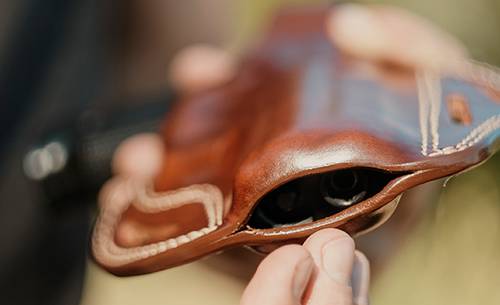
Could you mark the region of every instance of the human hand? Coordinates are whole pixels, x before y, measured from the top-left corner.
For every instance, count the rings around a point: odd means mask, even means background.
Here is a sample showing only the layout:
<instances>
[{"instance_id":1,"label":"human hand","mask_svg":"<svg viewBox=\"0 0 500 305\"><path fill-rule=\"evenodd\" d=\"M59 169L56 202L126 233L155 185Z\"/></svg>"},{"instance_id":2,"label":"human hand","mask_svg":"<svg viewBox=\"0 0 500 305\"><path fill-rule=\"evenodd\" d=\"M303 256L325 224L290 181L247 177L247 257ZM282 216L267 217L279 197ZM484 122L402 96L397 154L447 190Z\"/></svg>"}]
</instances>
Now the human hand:
<instances>
[{"instance_id":1,"label":"human hand","mask_svg":"<svg viewBox=\"0 0 500 305\"><path fill-rule=\"evenodd\" d=\"M361 252L355 251L354 240L346 233L336 229L325 229L315 233L308 238L303 245L289 245L279 248L266 257L259 266L254 276L246 288L241 300L241 305L259 304L264 305L296 305L300 304L319 305L334 304L343 305L352 304L363 305L368 304L369 274L369 262Z\"/></svg>"}]
</instances>

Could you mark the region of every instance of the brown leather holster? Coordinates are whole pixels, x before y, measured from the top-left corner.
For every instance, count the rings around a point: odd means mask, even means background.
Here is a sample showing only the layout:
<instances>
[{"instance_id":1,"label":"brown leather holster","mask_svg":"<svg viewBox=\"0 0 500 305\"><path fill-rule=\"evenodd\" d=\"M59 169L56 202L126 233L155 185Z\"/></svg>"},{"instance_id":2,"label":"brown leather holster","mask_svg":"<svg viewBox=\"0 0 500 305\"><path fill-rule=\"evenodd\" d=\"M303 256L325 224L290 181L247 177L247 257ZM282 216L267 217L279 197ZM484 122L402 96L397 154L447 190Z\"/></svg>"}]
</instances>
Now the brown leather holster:
<instances>
[{"instance_id":1,"label":"brown leather holster","mask_svg":"<svg viewBox=\"0 0 500 305\"><path fill-rule=\"evenodd\" d=\"M355 58L338 51L324 27L329 9L312 9L284 13L277 18L260 46L243 59L235 77L222 85L183 98L165 120L163 131L166 153L161 173L149 184L127 178L115 178L128 185L101 198L101 209L92 240L93 256L99 264L115 274L126 275L147 273L182 264L229 247L244 245L266 252L282 244L300 242L321 228L339 228L353 235L367 232L385 221L396 208L400 195L407 189L429 181L457 174L482 163L498 150L500 145L500 74L492 68L466 61L444 70L417 70Z\"/></svg>"}]
</instances>

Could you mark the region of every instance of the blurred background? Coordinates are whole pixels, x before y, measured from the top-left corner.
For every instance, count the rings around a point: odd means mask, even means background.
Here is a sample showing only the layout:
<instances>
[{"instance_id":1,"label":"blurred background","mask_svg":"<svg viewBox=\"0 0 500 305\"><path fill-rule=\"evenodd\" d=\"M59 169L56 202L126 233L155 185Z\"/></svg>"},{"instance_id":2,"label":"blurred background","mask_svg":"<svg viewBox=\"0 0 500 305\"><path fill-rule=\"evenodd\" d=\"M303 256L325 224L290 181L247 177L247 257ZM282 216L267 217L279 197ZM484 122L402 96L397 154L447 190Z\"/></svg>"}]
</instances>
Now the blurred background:
<instances>
[{"instance_id":1,"label":"blurred background","mask_svg":"<svg viewBox=\"0 0 500 305\"><path fill-rule=\"evenodd\" d=\"M0 173L0 304L199 304L236 304L259 259L245 250L237 250L164 272L132 278L117 278L104 272L87 259L88 238L95 211L95 199L99 186L111 175L110 158L119 142L137 132L154 131L174 101L176 93L167 82L167 68L175 53L187 45L203 42L223 48L237 56L245 51L257 39L276 10L287 5L323 3L328 1L244 0L120 0L44 0L0 1ZM441 182L419 187L405 196L396 215L378 231L360 238L358 243L372 261L374 270L371 297L371 304L500 304L500 292L496 287L500 280L500 155L485 164L450 180L444 189ZM468 48L473 58L500 66L500 0L393 0L358 2L398 5L428 18L460 39ZM389 232L396 226L405 228L400 235Z\"/></svg>"}]
</instances>

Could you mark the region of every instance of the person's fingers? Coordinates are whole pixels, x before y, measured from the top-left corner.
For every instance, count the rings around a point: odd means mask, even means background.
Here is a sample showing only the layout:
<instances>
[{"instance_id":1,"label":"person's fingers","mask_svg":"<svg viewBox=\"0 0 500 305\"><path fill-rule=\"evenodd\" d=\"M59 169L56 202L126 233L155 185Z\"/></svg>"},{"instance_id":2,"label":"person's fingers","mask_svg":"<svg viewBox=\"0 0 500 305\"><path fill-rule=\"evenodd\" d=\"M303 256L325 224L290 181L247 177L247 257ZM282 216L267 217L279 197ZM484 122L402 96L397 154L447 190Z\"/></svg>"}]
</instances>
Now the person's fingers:
<instances>
[{"instance_id":1,"label":"person's fingers","mask_svg":"<svg viewBox=\"0 0 500 305\"><path fill-rule=\"evenodd\" d=\"M132 136L121 143L114 153L112 164L112 168L114 173L119 175L130 176L138 178L151 178L160 170L164 155L164 145L163 141L159 135L152 133L145 133Z\"/></svg>"},{"instance_id":2,"label":"person's fingers","mask_svg":"<svg viewBox=\"0 0 500 305\"><path fill-rule=\"evenodd\" d=\"M333 9L327 24L327 29L332 40L345 52L366 59L393 63L414 68L439 68L454 64L468 55L462 43L427 20L400 8L380 5L343 4Z\"/></svg>"},{"instance_id":3,"label":"person's fingers","mask_svg":"<svg viewBox=\"0 0 500 305\"><path fill-rule=\"evenodd\" d=\"M345 305L352 304L352 290L350 286L354 257L354 240L346 233L336 229L326 229L317 232L310 236L303 245L311 254L316 266L312 282L306 293L305 298L310 305L323 305L330 304Z\"/></svg>"},{"instance_id":4,"label":"person's fingers","mask_svg":"<svg viewBox=\"0 0 500 305\"><path fill-rule=\"evenodd\" d=\"M218 48L208 45L200 44L187 47L181 50L174 58L171 63L169 70L169 80L173 87L183 93L187 93L196 92L219 85L231 79L236 72L235 61L229 53L220 48Z\"/></svg>"},{"instance_id":5,"label":"person's fingers","mask_svg":"<svg viewBox=\"0 0 500 305\"><path fill-rule=\"evenodd\" d=\"M370 272L370 267L369 262L365 255L361 252L356 250L355 253L355 258L353 267L351 283L353 298L353 304L360 305L369 305L369 294Z\"/></svg>"},{"instance_id":6,"label":"person's fingers","mask_svg":"<svg viewBox=\"0 0 500 305\"><path fill-rule=\"evenodd\" d=\"M254 276L245 290L240 303L242 305L252 305L256 304L263 305L297 305L301 304L302 296L309 282L314 267L314 263L309 253L304 247L297 245L287 245L276 250L267 256L260 264Z\"/></svg>"}]
</instances>

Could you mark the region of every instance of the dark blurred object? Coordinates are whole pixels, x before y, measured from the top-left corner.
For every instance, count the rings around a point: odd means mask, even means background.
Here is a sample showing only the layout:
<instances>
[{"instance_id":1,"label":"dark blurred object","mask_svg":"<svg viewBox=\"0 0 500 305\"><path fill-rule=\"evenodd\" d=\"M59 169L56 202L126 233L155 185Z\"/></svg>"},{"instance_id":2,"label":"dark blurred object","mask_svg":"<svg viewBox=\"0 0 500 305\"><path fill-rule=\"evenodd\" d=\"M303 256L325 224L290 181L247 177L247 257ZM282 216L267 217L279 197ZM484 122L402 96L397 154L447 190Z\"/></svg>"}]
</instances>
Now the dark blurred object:
<instances>
[{"instance_id":1,"label":"dark blurred object","mask_svg":"<svg viewBox=\"0 0 500 305\"><path fill-rule=\"evenodd\" d=\"M45 205L39 186L26 179L22 171L23 156L33 143L37 143L48 130L61 122L76 119L82 111L98 101L108 83L108 75L102 34L103 10L98 1L79 0L73 1L54 0L40 1L23 0L4 2L2 6L6 16L11 13L5 26L0 57L0 197L0 304L78 304L85 272L86 244L90 222L90 205L80 204L84 199L77 198L68 203L76 208L60 212Z\"/></svg>"},{"instance_id":2,"label":"dark blurred object","mask_svg":"<svg viewBox=\"0 0 500 305\"><path fill-rule=\"evenodd\" d=\"M10 142L14 127L19 123L20 117L27 112L36 100L36 95L39 91L50 65L55 61L62 44L67 39L67 35L70 30L68 19L82 1L62 1L58 0L40 1L28 1L24 0L17 3L3 4L5 11L9 8L13 11L18 10L18 17L9 34L4 36L8 41L1 46L7 45L1 53L2 57L0 63L1 70L0 79L1 88L0 93L0 107L1 111L0 128L0 139L3 143L0 147L0 157ZM7 29L9 24L3 24Z\"/></svg>"},{"instance_id":3,"label":"dark blurred object","mask_svg":"<svg viewBox=\"0 0 500 305\"><path fill-rule=\"evenodd\" d=\"M169 104L159 105L171 97L165 82L167 65L173 51L187 43L200 40L199 28L216 36L212 26L194 26L194 24L211 24L213 19L211 13L194 20L187 18L192 15L191 3L181 4L173 1L153 3L135 0L117 1L77 0L73 1L55 0L0 1L0 173L0 304L79 304L87 255L88 235L98 187L110 174L110 159L114 149L122 139L133 133L154 130L158 118L162 116ZM184 22L185 26L177 26L178 21ZM205 5L205 1L198 0L199 5Z\"/></svg>"},{"instance_id":4,"label":"dark blurred object","mask_svg":"<svg viewBox=\"0 0 500 305\"><path fill-rule=\"evenodd\" d=\"M118 145L126 138L137 133L157 131L172 99L170 93L166 92L154 96L142 98L137 101L122 101L125 106L121 109L107 109L95 108L84 111L78 119L66 123L42 136L41 142L36 144L25 156L23 162L23 170L27 177L39 183L49 203L60 208L67 208L67 202L71 202L74 198L82 198L86 197L92 200L102 184L111 176L111 163L113 154Z\"/></svg>"},{"instance_id":5,"label":"dark blurred object","mask_svg":"<svg viewBox=\"0 0 500 305\"><path fill-rule=\"evenodd\" d=\"M167 106L148 108L169 98L169 92L142 92L139 98L123 98L123 94L114 94L112 58L113 30L109 25L118 22L114 19L122 7L115 1L77 0L73 1L55 0L40 1L22 0L0 3L1 32L0 41L0 260L0 304L79 304L84 276L91 216L94 208L97 184L109 174L109 164L105 164L119 141L130 133L152 129L155 122L141 124L156 115L162 116ZM39 148L33 159L50 157L50 175L35 175L39 180L34 181L25 175L23 165L26 154ZM55 206L46 202L59 202ZM143 106L139 104L150 101ZM127 107L127 103L135 105Z\"/></svg>"}]
</instances>

